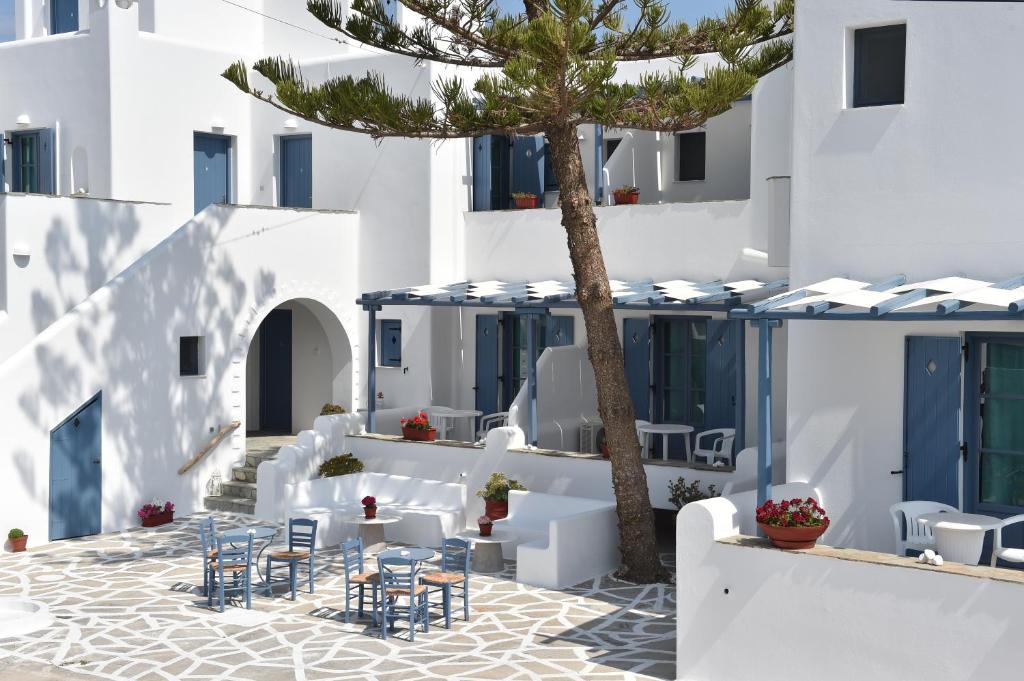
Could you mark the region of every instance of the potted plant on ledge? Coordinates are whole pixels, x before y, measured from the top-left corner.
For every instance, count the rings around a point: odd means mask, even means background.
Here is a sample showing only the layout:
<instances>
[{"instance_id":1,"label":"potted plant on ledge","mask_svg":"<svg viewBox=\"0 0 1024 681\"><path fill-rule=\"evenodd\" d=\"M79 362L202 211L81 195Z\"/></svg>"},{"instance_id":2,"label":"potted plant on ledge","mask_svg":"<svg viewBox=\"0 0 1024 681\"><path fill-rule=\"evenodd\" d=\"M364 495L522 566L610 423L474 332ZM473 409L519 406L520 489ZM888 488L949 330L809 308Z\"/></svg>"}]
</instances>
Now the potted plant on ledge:
<instances>
[{"instance_id":1,"label":"potted plant on ledge","mask_svg":"<svg viewBox=\"0 0 1024 681\"><path fill-rule=\"evenodd\" d=\"M422 411L414 417L409 419L404 418L400 420L403 438L408 440L425 441L435 441L437 432L435 428L430 426L428 417L426 413Z\"/></svg>"},{"instance_id":2,"label":"potted plant on ledge","mask_svg":"<svg viewBox=\"0 0 1024 681\"><path fill-rule=\"evenodd\" d=\"M635 186L628 185L613 189L613 195L616 205L634 204L638 204L639 196L639 188Z\"/></svg>"},{"instance_id":3,"label":"potted plant on ledge","mask_svg":"<svg viewBox=\"0 0 1024 681\"><path fill-rule=\"evenodd\" d=\"M28 536L20 529L14 528L8 532L8 538L12 552L22 552L26 550Z\"/></svg>"},{"instance_id":4,"label":"potted plant on ledge","mask_svg":"<svg viewBox=\"0 0 1024 681\"><path fill-rule=\"evenodd\" d=\"M364 515L366 519L372 519L376 518L377 508L375 497L367 495L361 500L364 510Z\"/></svg>"},{"instance_id":5,"label":"potted plant on ledge","mask_svg":"<svg viewBox=\"0 0 1024 681\"><path fill-rule=\"evenodd\" d=\"M484 498L485 504L485 515L494 520L505 518L508 513L508 494L510 490L526 491L525 487L516 480L507 478L505 474L500 472L496 472L491 475L484 488L476 493L478 497Z\"/></svg>"},{"instance_id":6,"label":"potted plant on ledge","mask_svg":"<svg viewBox=\"0 0 1024 681\"><path fill-rule=\"evenodd\" d=\"M493 521L488 515L480 515L477 520L479 529L479 533L481 537L486 537L491 536L493 525Z\"/></svg>"},{"instance_id":7,"label":"potted plant on ledge","mask_svg":"<svg viewBox=\"0 0 1024 681\"><path fill-rule=\"evenodd\" d=\"M535 194L527 192L513 192L511 196L513 200L515 208L520 209L530 209L537 208L538 204L538 196Z\"/></svg>"},{"instance_id":8,"label":"potted plant on ledge","mask_svg":"<svg viewBox=\"0 0 1024 681\"><path fill-rule=\"evenodd\" d=\"M756 509L756 518L758 525L776 547L784 549L803 549L812 548L818 539L828 528L830 521L825 512L811 496L804 500L798 499L785 500L778 502L769 500Z\"/></svg>"},{"instance_id":9,"label":"potted plant on ledge","mask_svg":"<svg viewBox=\"0 0 1024 681\"><path fill-rule=\"evenodd\" d=\"M154 527L166 524L173 521L173 517L174 503L167 501L162 503L156 500L146 504L136 513L141 520L142 527Z\"/></svg>"}]
</instances>

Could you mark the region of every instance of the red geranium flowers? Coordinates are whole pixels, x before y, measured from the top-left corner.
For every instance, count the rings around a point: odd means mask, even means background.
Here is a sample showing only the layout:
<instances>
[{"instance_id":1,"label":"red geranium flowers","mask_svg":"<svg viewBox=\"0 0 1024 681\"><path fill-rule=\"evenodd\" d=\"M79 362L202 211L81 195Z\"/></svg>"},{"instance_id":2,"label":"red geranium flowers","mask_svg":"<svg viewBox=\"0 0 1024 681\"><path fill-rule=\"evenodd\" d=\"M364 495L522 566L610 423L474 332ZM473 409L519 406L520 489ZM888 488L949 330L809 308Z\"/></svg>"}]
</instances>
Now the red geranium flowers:
<instances>
[{"instance_id":1,"label":"red geranium flowers","mask_svg":"<svg viewBox=\"0 0 1024 681\"><path fill-rule=\"evenodd\" d=\"M400 421L402 428L409 428L417 430L422 430L426 431L430 429L429 418L425 412L421 411L418 415L409 419L402 418Z\"/></svg>"},{"instance_id":2,"label":"red geranium flowers","mask_svg":"<svg viewBox=\"0 0 1024 681\"><path fill-rule=\"evenodd\" d=\"M807 527L828 526L830 521L825 512L814 498L810 497L804 500L799 499L783 500L779 502L768 500L756 510L756 519L758 523L778 527Z\"/></svg>"},{"instance_id":3,"label":"red geranium flowers","mask_svg":"<svg viewBox=\"0 0 1024 681\"><path fill-rule=\"evenodd\" d=\"M376 497L367 495L360 501L364 507L376 507Z\"/></svg>"}]
</instances>

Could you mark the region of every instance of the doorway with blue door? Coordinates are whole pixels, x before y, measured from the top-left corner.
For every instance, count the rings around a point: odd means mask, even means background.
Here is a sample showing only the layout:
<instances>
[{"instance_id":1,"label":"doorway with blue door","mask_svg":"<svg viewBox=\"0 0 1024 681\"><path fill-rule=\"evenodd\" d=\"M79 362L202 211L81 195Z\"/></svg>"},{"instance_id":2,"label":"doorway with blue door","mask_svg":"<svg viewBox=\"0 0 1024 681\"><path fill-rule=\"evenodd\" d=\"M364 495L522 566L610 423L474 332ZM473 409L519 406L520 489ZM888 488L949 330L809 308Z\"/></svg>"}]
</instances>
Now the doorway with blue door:
<instances>
[{"instance_id":1,"label":"doorway with blue door","mask_svg":"<svg viewBox=\"0 0 1024 681\"><path fill-rule=\"evenodd\" d=\"M313 175L312 158L312 135L291 135L280 137L280 198L279 203L281 207L302 208L312 208Z\"/></svg>"},{"instance_id":2,"label":"doorway with blue door","mask_svg":"<svg viewBox=\"0 0 1024 681\"><path fill-rule=\"evenodd\" d=\"M194 137L193 162L194 168L194 213L197 214L211 204L225 204L231 202L231 138L226 136L195 132Z\"/></svg>"},{"instance_id":3,"label":"doorway with blue door","mask_svg":"<svg viewBox=\"0 0 1024 681\"><path fill-rule=\"evenodd\" d=\"M560 188L548 152L548 144L543 135L508 136L489 135L473 139L473 211L502 210L512 207L511 194L516 193L527 193L538 197L538 206L545 206L545 196L554 197Z\"/></svg>"},{"instance_id":4,"label":"doorway with blue door","mask_svg":"<svg viewBox=\"0 0 1024 681\"><path fill-rule=\"evenodd\" d=\"M79 31L79 0L50 0L50 35L75 32Z\"/></svg>"},{"instance_id":5,"label":"doorway with blue door","mask_svg":"<svg viewBox=\"0 0 1024 681\"><path fill-rule=\"evenodd\" d=\"M50 541L99 534L102 526L102 399L99 393L50 432L49 515L49 537Z\"/></svg>"}]
</instances>

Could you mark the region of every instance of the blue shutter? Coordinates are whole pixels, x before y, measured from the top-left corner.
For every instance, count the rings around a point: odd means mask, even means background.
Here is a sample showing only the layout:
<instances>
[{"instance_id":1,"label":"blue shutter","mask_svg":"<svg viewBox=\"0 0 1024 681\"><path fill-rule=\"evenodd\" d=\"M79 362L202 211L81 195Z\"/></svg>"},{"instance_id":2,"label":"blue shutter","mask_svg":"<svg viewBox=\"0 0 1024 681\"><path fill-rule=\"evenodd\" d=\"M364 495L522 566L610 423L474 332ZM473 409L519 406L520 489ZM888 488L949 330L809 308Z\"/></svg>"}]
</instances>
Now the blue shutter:
<instances>
[{"instance_id":1,"label":"blue shutter","mask_svg":"<svg viewBox=\"0 0 1024 681\"><path fill-rule=\"evenodd\" d=\"M397 19L397 0L381 0L386 14L393 21Z\"/></svg>"},{"instance_id":2,"label":"blue shutter","mask_svg":"<svg viewBox=\"0 0 1024 681\"><path fill-rule=\"evenodd\" d=\"M402 363L401 320L381 320L380 325L380 366L389 367L400 367Z\"/></svg>"},{"instance_id":3,"label":"blue shutter","mask_svg":"<svg viewBox=\"0 0 1024 681\"><path fill-rule=\"evenodd\" d=\"M46 194L56 194L56 170L57 166L55 129L50 128L39 130L39 193Z\"/></svg>"},{"instance_id":4,"label":"blue shutter","mask_svg":"<svg viewBox=\"0 0 1024 681\"><path fill-rule=\"evenodd\" d=\"M3 136L0 132L0 193L5 193L7 190L5 182L5 169L7 157L6 151L8 145L3 142Z\"/></svg>"},{"instance_id":5,"label":"blue shutter","mask_svg":"<svg viewBox=\"0 0 1024 681\"><path fill-rule=\"evenodd\" d=\"M281 207L304 208L312 208L312 141L309 135L281 137L281 194L280 203Z\"/></svg>"},{"instance_id":6,"label":"blue shutter","mask_svg":"<svg viewBox=\"0 0 1024 681\"><path fill-rule=\"evenodd\" d=\"M49 539L54 540L96 534L100 532L102 500L101 489L102 470L101 401L98 396L50 433Z\"/></svg>"},{"instance_id":7,"label":"blue shutter","mask_svg":"<svg viewBox=\"0 0 1024 681\"><path fill-rule=\"evenodd\" d=\"M79 0L51 0L51 13L50 34L53 35L64 33L75 32L79 30L78 7Z\"/></svg>"},{"instance_id":8,"label":"blue shutter","mask_svg":"<svg viewBox=\"0 0 1024 681\"><path fill-rule=\"evenodd\" d=\"M742 322L725 320L707 320L707 345L706 382L707 390L704 428L735 428L737 420L737 408L739 400L737 374L738 368L738 347L742 339Z\"/></svg>"},{"instance_id":9,"label":"blue shutter","mask_svg":"<svg viewBox=\"0 0 1024 681\"><path fill-rule=\"evenodd\" d=\"M574 342L574 317L570 315L560 315L558 316L549 316L546 321L545 330L545 338L544 347L555 347L572 345Z\"/></svg>"},{"instance_id":10,"label":"blue shutter","mask_svg":"<svg viewBox=\"0 0 1024 681\"><path fill-rule=\"evenodd\" d=\"M650 345L651 341L650 320L645 318L624 318L623 323L623 344L625 368L630 396L633 402L636 418L650 420Z\"/></svg>"},{"instance_id":11,"label":"blue shutter","mask_svg":"<svg viewBox=\"0 0 1024 681\"><path fill-rule=\"evenodd\" d=\"M543 174L545 159L544 149L545 143L544 137L540 135L518 136L513 139L512 158L512 192L529 192L543 198Z\"/></svg>"},{"instance_id":12,"label":"blue shutter","mask_svg":"<svg viewBox=\"0 0 1024 681\"><path fill-rule=\"evenodd\" d=\"M492 181L491 176L491 156L492 136L488 135L473 139L473 211L484 211L496 209L491 204Z\"/></svg>"},{"instance_id":13,"label":"blue shutter","mask_svg":"<svg viewBox=\"0 0 1024 681\"><path fill-rule=\"evenodd\" d=\"M499 341L498 315L477 315L476 321L475 398L475 408L485 414L498 412L498 363Z\"/></svg>"},{"instance_id":14,"label":"blue shutter","mask_svg":"<svg viewBox=\"0 0 1024 681\"><path fill-rule=\"evenodd\" d=\"M959 437L961 378L961 340L956 337L938 337L908 336L905 343L904 458L903 471L905 500L927 500L940 502L955 506L959 505L959 469L960 441Z\"/></svg>"}]
</instances>

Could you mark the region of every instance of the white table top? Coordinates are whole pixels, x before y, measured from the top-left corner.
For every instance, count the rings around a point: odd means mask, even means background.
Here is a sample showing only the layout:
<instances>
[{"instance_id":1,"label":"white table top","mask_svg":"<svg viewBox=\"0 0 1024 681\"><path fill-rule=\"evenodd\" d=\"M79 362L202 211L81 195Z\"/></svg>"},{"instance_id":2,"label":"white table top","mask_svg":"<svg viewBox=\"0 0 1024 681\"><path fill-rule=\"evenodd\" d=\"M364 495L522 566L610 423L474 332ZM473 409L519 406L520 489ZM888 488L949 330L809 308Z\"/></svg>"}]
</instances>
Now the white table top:
<instances>
[{"instance_id":1,"label":"white table top","mask_svg":"<svg viewBox=\"0 0 1024 681\"><path fill-rule=\"evenodd\" d=\"M927 513L919 516L918 522L937 528L947 530L982 531L996 528L1001 526L1003 521L996 517L958 512Z\"/></svg>"},{"instance_id":2,"label":"white table top","mask_svg":"<svg viewBox=\"0 0 1024 681\"><path fill-rule=\"evenodd\" d=\"M458 537L471 542L490 544L499 544L508 542L514 540L516 536L515 532L494 528L492 532L491 536L481 536L478 530L468 530L458 533Z\"/></svg>"},{"instance_id":3,"label":"white table top","mask_svg":"<svg viewBox=\"0 0 1024 681\"><path fill-rule=\"evenodd\" d=\"M636 429L640 432L655 434L684 434L694 432L694 427L688 425L667 423L653 424L638 425Z\"/></svg>"},{"instance_id":4,"label":"white table top","mask_svg":"<svg viewBox=\"0 0 1024 681\"><path fill-rule=\"evenodd\" d=\"M363 515L358 515L349 517L348 522L355 524L372 525L393 523L402 520L401 516L384 514L378 514L374 519L368 519Z\"/></svg>"}]
</instances>

